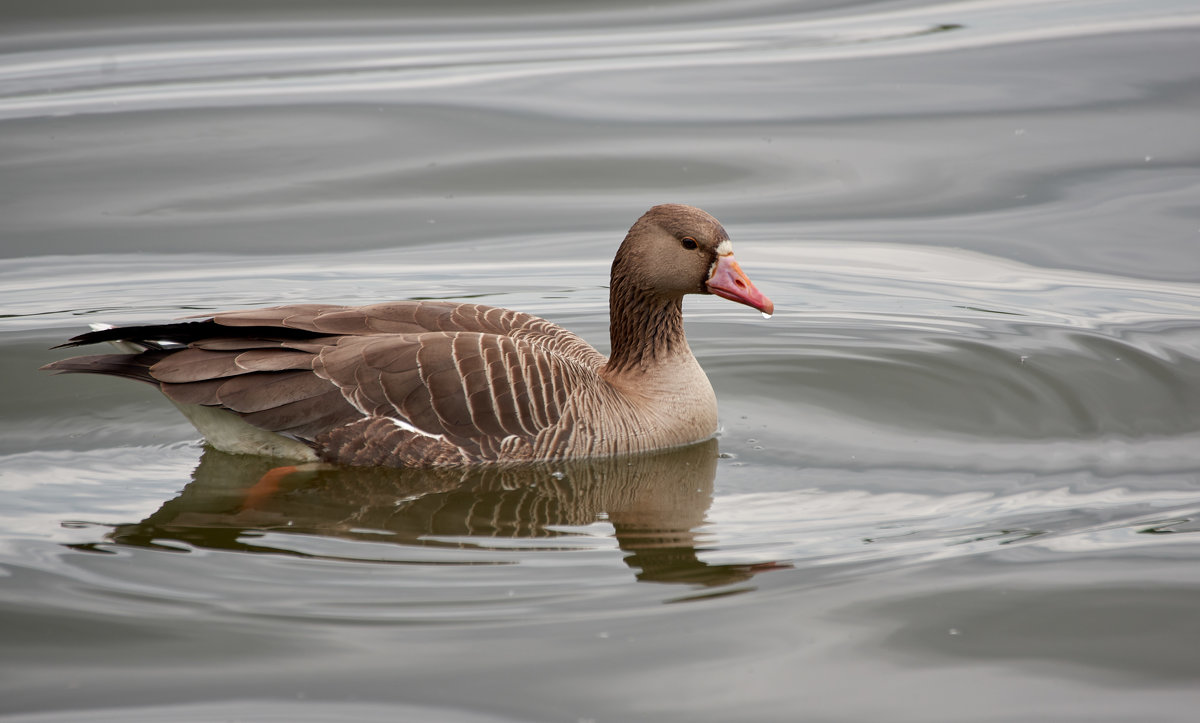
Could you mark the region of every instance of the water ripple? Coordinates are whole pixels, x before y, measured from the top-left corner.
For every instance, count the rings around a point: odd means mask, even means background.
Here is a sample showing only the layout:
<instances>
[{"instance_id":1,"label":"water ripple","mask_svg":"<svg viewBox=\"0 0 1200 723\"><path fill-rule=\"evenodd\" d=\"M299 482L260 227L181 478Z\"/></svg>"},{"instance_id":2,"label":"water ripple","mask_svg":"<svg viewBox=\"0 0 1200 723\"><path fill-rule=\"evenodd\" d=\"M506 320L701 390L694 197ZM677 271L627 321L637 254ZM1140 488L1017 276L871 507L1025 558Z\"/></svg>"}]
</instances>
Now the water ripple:
<instances>
[{"instance_id":1,"label":"water ripple","mask_svg":"<svg viewBox=\"0 0 1200 723\"><path fill-rule=\"evenodd\" d=\"M453 87L511 84L542 77L721 66L765 65L949 51L1054 39L1200 26L1200 16L1189 2L1158 2L1151 10L1130 0L1087 4L1092 22L1079 23L1077 13L1064 12L1061 3L991 1L958 3L830 18L779 18L664 25L641 31L601 26L587 33L487 32L430 39L430 34L381 34L378 25L334 28L331 35L272 39L266 27L247 40L158 43L139 39L107 45L102 36L73 50L10 52L0 64L0 118L190 107L296 102L331 97L382 102L398 91L410 93ZM159 28L158 33L175 34L180 30ZM331 32L325 24L309 30Z\"/></svg>"}]
</instances>

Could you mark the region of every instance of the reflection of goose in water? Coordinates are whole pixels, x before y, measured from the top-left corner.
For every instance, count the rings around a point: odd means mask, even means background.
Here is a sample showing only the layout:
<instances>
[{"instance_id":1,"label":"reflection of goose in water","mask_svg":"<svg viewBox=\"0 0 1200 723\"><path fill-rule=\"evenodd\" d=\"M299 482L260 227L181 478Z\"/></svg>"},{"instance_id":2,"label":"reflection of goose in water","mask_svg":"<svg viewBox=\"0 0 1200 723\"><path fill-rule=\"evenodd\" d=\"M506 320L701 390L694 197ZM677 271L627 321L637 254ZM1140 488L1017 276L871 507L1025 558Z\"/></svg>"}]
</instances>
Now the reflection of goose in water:
<instances>
[{"instance_id":1,"label":"reflection of goose in water","mask_svg":"<svg viewBox=\"0 0 1200 723\"><path fill-rule=\"evenodd\" d=\"M502 468L447 469L320 468L283 477L272 489L272 460L206 450L189 486L141 523L117 526L110 535L116 543L166 547L172 539L197 547L301 555L285 549L255 545L254 538L263 531L311 534L383 543L461 547L465 543L438 538L485 537L549 538L562 534L552 528L565 525L586 525L607 516L628 564L639 571L639 580L720 585L739 581L773 565L710 565L697 558L696 534L711 503L718 443L712 441L652 454Z\"/></svg>"}]
</instances>

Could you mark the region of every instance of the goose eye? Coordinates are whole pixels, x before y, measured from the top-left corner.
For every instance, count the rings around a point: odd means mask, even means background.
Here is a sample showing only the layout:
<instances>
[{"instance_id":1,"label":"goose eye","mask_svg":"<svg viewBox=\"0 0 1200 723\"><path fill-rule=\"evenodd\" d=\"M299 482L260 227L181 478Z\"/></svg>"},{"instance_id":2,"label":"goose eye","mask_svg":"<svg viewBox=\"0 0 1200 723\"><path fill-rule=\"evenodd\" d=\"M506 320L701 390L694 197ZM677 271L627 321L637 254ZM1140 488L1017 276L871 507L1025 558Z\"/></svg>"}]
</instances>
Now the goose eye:
<instances>
[{"instance_id":1,"label":"goose eye","mask_svg":"<svg viewBox=\"0 0 1200 723\"><path fill-rule=\"evenodd\" d=\"M692 250L698 248L698 243L694 238L690 237L685 237L681 239L681 244L685 249Z\"/></svg>"}]
</instances>

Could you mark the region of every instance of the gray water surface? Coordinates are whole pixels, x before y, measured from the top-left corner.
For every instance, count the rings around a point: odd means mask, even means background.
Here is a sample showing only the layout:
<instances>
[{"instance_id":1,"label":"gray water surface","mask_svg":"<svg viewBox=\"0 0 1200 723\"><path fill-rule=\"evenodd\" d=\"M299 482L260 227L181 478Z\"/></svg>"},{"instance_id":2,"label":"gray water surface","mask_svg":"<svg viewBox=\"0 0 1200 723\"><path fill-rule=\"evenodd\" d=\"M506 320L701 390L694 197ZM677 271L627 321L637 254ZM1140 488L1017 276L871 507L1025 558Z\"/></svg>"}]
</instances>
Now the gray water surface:
<instances>
[{"instance_id":1,"label":"gray water surface","mask_svg":"<svg viewBox=\"0 0 1200 723\"><path fill-rule=\"evenodd\" d=\"M0 716L6 720L855 721L1193 721L1200 706L1200 170L1200 9L1182 0L1087 2L574 3L463 4L310 4L129 2L12 7L0 27L0 457ZM607 349L607 266L627 227L651 204L692 202L724 221L744 269L777 304L774 319L709 296L686 301L688 339L718 392L722 427L716 441L662 454L501 472L328 471L292 476L270 495L259 482L275 463L214 452L155 390L120 380L39 374L35 368L70 352L48 349L94 323L146 323L214 310L305 301L360 304L392 299L457 298L539 313Z\"/></svg>"}]
</instances>

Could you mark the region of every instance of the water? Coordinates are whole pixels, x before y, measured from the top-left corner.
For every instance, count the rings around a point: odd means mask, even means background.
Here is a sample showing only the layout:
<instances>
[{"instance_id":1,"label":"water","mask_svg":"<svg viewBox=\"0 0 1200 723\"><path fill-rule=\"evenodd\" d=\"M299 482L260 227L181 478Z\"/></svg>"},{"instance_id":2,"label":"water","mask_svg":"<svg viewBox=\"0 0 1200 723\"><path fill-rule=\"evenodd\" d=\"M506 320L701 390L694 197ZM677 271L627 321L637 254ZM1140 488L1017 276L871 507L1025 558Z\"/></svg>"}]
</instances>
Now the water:
<instances>
[{"instance_id":1,"label":"water","mask_svg":"<svg viewBox=\"0 0 1200 723\"><path fill-rule=\"evenodd\" d=\"M611 721L637 720L1191 721L1200 702L1200 546L1200 135L1200 15L1191 2L915 2L572 4L405 5L244 4L12 7L0 31L0 373L0 713L7 720L281 720ZM37 374L36 367L65 354L47 349L95 322L132 324L236 307L307 301L366 303L395 298L469 299L542 314L606 346L606 269L621 235L644 209L657 202L693 202L725 222L744 270L777 305L773 319L714 298L687 300L688 338L718 391L722 430L716 442L631 461L558 465L515 473L322 472L289 478L274 496L253 488L272 463L209 451L156 391L119 380Z\"/></svg>"}]
</instances>

